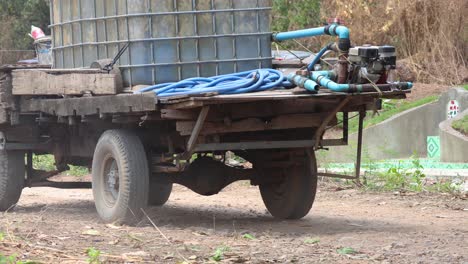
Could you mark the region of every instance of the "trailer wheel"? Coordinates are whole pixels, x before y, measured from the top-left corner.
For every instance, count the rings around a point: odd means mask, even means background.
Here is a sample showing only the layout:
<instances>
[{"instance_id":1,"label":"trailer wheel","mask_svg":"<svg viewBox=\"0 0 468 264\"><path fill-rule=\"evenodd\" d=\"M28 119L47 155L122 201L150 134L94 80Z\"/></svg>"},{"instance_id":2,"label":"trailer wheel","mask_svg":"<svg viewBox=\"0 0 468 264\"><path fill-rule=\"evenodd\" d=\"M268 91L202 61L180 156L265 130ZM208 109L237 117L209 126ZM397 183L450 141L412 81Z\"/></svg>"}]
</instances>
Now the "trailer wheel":
<instances>
[{"instance_id":1,"label":"trailer wheel","mask_svg":"<svg viewBox=\"0 0 468 264\"><path fill-rule=\"evenodd\" d=\"M161 206L165 204L168 200L170 196L172 191L173 185L172 183L161 183L153 179L151 180L150 181L150 188L148 196L148 205L155 206Z\"/></svg>"},{"instance_id":2,"label":"trailer wheel","mask_svg":"<svg viewBox=\"0 0 468 264\"><path fill-rule=\"evenodd\" d=\"M269 166L260 166L264 177L270 177L269 173L280 173L274 177L278 177L282 180L273 183L260 185L260 192L265 205L272 216L281 219L300 219L307 215L312 207L315 198L317 187L317 169L315 155L313 151L304 151L303 155L296 156L291 164L280 169L276 168L262 169Z\"/></svg>"},{"instance_id":3,"label":"trailer wheel","mask_svg":"<svg viewBox=\"0 0 468 264\"><path fill-rule=\"evenodd\" d=\"M18 201L21 195L24 186L25 176L25 165L24 152L18 151L10 151L0 150L0 211L4 211L9 209L13 207Z\"/></svg>"},{"instance_id":4,"label":"trailer wheel","mask_svg":"<svg viewBox=\"0 0 468 264\"><path fill-rule=\"evenodd\" d=\"M92 181L95 204L98 213L105 222L128 224L134 224L140 221L143 214L142 209L146 207L148 196L149 173L147 157L142 143L138 137L130 132L122 130L109 130L104 133L99 140L96 147L93 159L92 170Z\"/></svg>"}]
</instances>

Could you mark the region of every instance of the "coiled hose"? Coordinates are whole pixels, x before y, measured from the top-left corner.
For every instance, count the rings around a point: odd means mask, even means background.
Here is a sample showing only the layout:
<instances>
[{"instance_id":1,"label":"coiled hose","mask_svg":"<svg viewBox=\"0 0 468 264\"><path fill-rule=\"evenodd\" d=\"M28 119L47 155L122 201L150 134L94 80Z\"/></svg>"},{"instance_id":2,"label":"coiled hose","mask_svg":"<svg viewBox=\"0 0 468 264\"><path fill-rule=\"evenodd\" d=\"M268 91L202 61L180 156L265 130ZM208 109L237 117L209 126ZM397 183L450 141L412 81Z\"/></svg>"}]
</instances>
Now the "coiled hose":
<instances>
[{"instance_id":1,"label":"coiled hose","mask_svg":"<svg viewBox=\"0 0 468 264\"><path fill-rule=\"evenodd\" d=\"M231 74L221 75L208 78L199 77L183 80L179 82L165 83L143 88L136 93L140 93L152 91L156 93L158 97L164 97L182 95L189 95L209 93L228 94L237 94L263 91L275 88L289 88L293 86L285 77L282 72L272 69L261 69L257 70L254 70Z\"/></svg>"}]
</instances>

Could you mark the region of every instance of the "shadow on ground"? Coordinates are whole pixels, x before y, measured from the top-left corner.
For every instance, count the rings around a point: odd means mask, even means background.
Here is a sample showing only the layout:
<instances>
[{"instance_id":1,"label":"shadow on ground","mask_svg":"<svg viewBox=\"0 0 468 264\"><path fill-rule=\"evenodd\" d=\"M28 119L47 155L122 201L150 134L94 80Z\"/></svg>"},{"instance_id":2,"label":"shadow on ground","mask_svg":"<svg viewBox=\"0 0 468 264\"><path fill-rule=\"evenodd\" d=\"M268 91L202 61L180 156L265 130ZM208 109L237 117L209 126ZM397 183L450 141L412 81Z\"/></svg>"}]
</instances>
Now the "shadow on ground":
<instances>
[{"instance_id":1,"label":"shadow on ground","mask_svg":"<svg viewBox=\"0 0 468 264\"><path fill-rule=\"evenodd\" d=\"M297 237L309 233L320 235L333 235L360 232L408 232L412 230L412 226L386 222L382 220L372 220L364 218L354 218L327 216L312 212L306 217L300 220L278 220L263 212L247 211L239 209L220 206L210 207L205 205L191 206L170 203L163 207L152 207L145 210L153 222L159 227L172 229L205 230L214 230L218 233L240 233L244 232L267 233ZM78 200L74 201L65 201L59 204L35 203L35 204L19 206L8 213L14 218L14 215L24 215L28 214L32 217L41 217L50 221L56 218L62 221L81 221L88 224L103 224L100 220L92 201L86 200ZM144 218L136 227L151 227L151 222Z\"/></svg>"}]
</instances>

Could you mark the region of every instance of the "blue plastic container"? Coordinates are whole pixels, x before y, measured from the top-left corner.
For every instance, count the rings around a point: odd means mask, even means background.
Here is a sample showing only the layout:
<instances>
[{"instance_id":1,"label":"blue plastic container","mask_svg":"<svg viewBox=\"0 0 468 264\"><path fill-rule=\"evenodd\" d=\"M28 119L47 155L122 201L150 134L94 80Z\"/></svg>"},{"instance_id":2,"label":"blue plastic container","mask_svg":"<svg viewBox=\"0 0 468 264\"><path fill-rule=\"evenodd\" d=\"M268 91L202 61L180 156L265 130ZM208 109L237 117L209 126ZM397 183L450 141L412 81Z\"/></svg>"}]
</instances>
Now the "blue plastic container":
<instances>
[{"instance_id":1,"label":"blue plastic container","mask_svg":"<svg viewBox=\"0 0 468 264\"><path fill-rule=\"evenodd\" d=\"M126 43L130 43L129 49L125 52L118 63L123 74L124 86L148 85L179 80L197 76L211 76L267 67L271 67L271 41L270 22L271 0L51 0L51 10L54 68L78 68L89 67L94 61L114 57Z\"/></svg>"}]
</instances>

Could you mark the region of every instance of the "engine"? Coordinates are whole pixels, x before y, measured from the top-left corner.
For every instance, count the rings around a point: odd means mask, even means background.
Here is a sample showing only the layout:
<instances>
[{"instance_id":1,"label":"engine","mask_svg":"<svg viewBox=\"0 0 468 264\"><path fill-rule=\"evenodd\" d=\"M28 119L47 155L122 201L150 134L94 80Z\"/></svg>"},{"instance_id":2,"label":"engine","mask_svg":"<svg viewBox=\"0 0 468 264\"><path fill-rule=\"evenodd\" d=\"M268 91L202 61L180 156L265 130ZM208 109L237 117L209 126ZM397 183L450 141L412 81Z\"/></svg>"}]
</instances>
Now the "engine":
<instances>
[{"instance_id":1,"label":"engine","mask_svg":"<svg viewBox=\"0 0 468 264\"><path fill-rule=\"evenodd\" d=\"M349 52L350 70L350 74L349 79L350 83L362 84L371 83L382 84L395 82L394 73L396 66L396 52L395 47L386 45L384 46L375 46L365 45L350 48Z\"/></svg>"}]
</instances>

